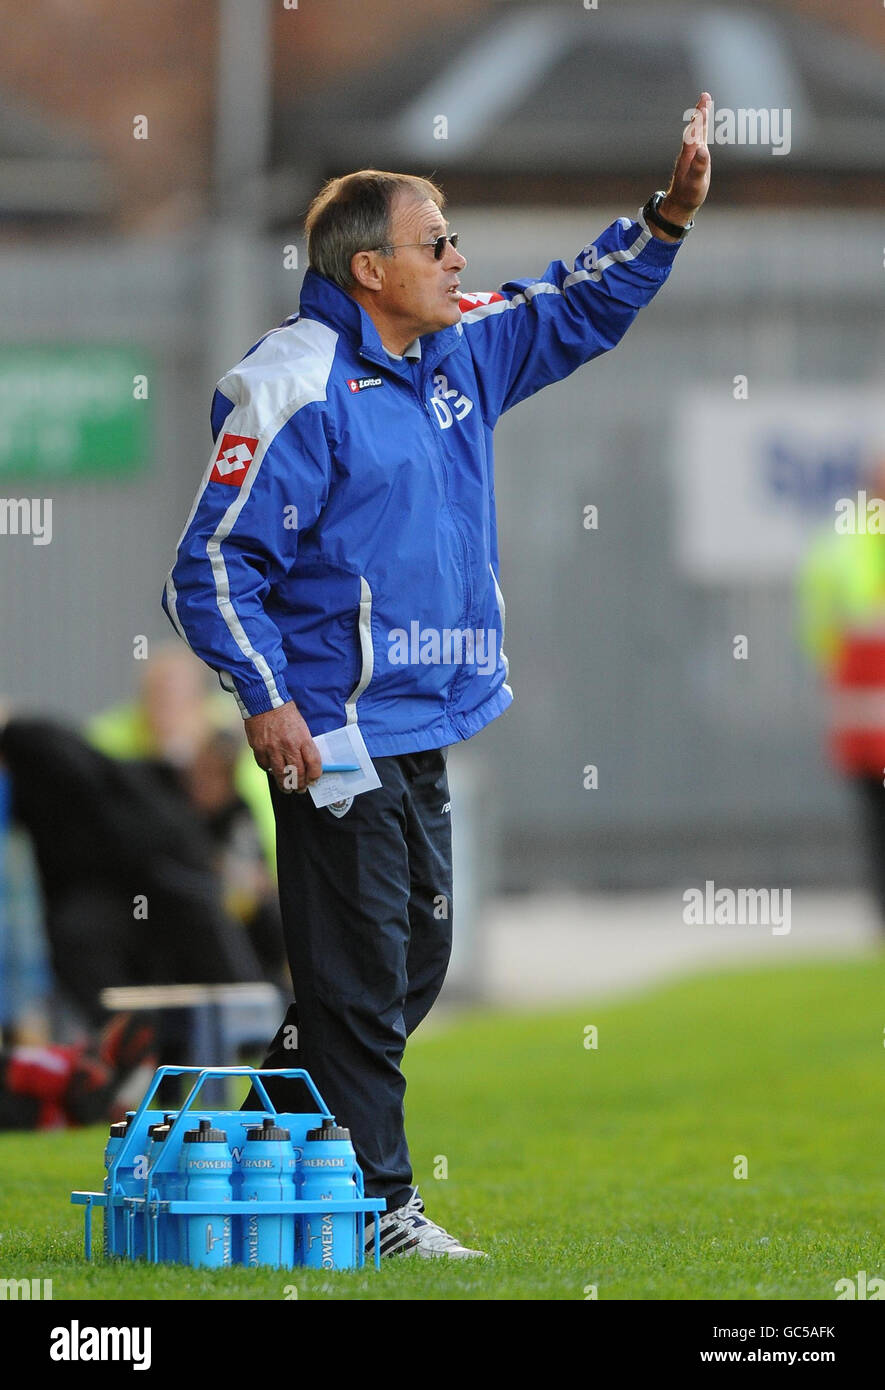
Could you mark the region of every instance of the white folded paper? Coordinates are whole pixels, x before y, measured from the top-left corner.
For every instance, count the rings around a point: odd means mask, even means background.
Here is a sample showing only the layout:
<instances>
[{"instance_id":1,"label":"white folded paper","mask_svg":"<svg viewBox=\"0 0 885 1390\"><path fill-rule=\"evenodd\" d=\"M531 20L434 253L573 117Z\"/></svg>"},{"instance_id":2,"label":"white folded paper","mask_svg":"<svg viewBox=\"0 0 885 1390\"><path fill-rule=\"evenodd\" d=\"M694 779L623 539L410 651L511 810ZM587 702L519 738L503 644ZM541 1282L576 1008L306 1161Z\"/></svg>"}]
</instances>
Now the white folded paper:
<instances>
[{"instance_id":1,"label":"white folded paper","mask_svg":"<svg viewBox=\"0 0 885 1390\"><path fill-rule=\"evenodd\" d=\"M368 754L362 734L355 723L313 737L324 764L359 764L359 771L340 773L325 773L308 789L315 805L319 808L344 800L381 786L381 781Z\"/></svg>"}]
</instances>

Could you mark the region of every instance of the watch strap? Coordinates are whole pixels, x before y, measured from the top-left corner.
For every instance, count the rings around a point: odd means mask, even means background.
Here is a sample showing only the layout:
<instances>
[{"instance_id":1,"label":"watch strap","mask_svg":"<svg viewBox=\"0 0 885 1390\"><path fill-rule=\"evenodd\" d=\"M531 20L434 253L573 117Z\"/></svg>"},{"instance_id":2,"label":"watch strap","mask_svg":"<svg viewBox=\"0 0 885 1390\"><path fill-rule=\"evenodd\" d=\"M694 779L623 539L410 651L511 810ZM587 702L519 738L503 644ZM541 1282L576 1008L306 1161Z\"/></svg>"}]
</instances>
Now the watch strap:
<instances>
[{"instance_id":1,"label":"watch strap","mask_svg":"<svg viewBox=\"0 0 885 1390\"><path fill-rule=\"evenodd\" d=\"M658 189L649 199L642 210L644 218L672 237L680 239L684 238L694 227L694 219L684 226L672 222L663 217L658 210L660 204L666 195L664 191Z\"/></svg>"}]
</instances>

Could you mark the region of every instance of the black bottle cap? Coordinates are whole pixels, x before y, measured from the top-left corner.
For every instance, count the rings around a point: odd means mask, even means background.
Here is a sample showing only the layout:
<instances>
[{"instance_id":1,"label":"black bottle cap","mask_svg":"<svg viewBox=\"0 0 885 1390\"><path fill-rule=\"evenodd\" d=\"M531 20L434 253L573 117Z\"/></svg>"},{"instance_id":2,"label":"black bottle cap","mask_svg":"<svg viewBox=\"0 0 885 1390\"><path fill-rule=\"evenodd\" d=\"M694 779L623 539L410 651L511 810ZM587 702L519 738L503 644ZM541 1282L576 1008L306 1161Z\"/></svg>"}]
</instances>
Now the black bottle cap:
<instances>
[{"instance_id":1,"label":"black bottle cap","mask_svg":"<svg viewBox=\"0 0 885 1390\"><path fill-rule=\"evenodd\" d=\"M147 1134L149 1138L154 1138L157 1130L165 1126L164 1125L165 1121L157 1121L148 1126Z\"/></svg>"},{"instance_id":2,"label":"black bottle cap","mask_svg":"<svg viewBox=\"0 0 885 1390\"><path fill-rule=\"evenodd\" d=\"M350 1139L350 1130L336 1124L333 1116L323 1121L320 1128L308 1130L306 1136L306 1142L325 1142Z\"/></svg>"},{"instance_id":3,"label":"black bottle cap","mask_svg":"<svg viewBox=\"0 0 885 1390\"><path fill-rule=\"evenodd\" d=\"M256 1127L247 1130L247 1141L265 1141L288 1142L291 1137L289 1130L277 1126L272 1117L265 1117L260 1128Z\"/></svg>"},{"instance_id":4,"label":"black bottle cap","mask_svg":"<svg viewBox=\"0 0 885 1390\"><path fill-rule=\"evenodd\" d=\"M111 1124L109 1133L111 1138L121 1138L125 1137L128 1127L128 1121L124 1120Z\"/></svg>"},{"instance_id":5,"label":"black bottle cap","mask_svg":"<svg viewBox=\"0 0 885 1390\"><path fill-rule=\"evenodd\" d=\"M160 1143L165 1142L170 1132L171 1126L163 1124L161 1125L152 1126L152 1138L155 1143Z\"/></svg>"},{"instance_id":6,"label":"black bottle cap","mask_svg":"<svg viewBox=\"0 0 885 1390\"><path fill-rule=\"evenodd\" d=\"M227 1136L223 1131L212 1128L212 1122L210 1118L204 1117L199 1119L199 1129L186 1131L183 1137L183 1142L188 1143L198 1142L215 1143L227 1143Z\"/></svg>"}]
</instances>

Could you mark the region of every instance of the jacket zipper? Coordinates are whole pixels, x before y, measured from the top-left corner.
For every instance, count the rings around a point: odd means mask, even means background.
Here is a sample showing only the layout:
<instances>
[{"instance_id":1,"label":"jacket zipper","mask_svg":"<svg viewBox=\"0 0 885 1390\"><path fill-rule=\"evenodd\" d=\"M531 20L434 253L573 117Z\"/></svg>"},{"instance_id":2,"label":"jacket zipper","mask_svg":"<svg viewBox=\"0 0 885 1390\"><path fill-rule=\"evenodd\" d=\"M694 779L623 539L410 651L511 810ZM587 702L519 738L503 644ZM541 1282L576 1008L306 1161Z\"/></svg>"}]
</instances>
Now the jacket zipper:
<instances>
[{"instance_id":1,"label":"jacket zipper","mask_svg":"<svg viewBox=\"0 0 885 1390\"><path fill-rule=\"evenodd\" d=\"M450 485L450 477L448 464L439 436L439 429L434 420L430 405L413 380L412 385L422 407L442 469L445 482L446 500L446 507L449 513L453 527L460 543L462 553L465 594L465 606L464 621L469 624L472 618L473 594L470 578L469 552L466 540L449 501Z\"/></svg>"},{"instance_id":2,"label":"jacket zipper","mask_svg":"<svg viewBox=\"0 0 885 1390\"><path fill-rule=\"evenodd\" d=\"M423 392L412 377L409 383L420 404L442 468L445 486L445 505L461 547L463 566L463 576L465 596L465 612L463 622L468 624L472 623L473 592L470 576L469 553L467 543L449 500L450 478L448 465L439 435L439 429L431 414L431 409ZM373 354L363 353L362 355L386 370L390 370L387 363L375 358ZM453 692L456 684L463 682L463 670L455 673L452 683ZM403 379L398 372L390 372L391 376L400 381Z\"/></svg>"}]
</instances>

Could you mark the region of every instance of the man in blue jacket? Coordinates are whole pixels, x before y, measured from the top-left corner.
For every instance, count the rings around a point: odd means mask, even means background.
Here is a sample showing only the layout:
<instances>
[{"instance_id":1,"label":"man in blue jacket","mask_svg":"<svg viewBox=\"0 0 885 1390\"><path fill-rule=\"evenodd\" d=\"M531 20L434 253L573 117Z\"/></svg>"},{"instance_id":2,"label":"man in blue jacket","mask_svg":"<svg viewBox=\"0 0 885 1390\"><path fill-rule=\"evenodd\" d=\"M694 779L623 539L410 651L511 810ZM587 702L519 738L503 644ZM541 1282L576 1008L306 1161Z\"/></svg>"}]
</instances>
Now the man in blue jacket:
<instances>
[{"instance_id":1,"label":"man in blue jacket","mask_svg":"<svg viewBox=\"0 0 885 1390\"><path fill-rule=\"evenodd\" d=\"M475 734L510 705L496 530L491 434L501 413L615 345L666 279L679 245L708 191L710 166L703 119L712 99L703 93L667 190L653 195L634 221L621 217L578 254L573 269L554 261L539 279L510 281L497 292L465 297L458 277L467 264L444 217L442 192L423 178L365 170L328 182L307 215L309 261L297 314L262 339L218 384L212 410L214 448L167 582L163 605L176 628L237 699L254 756L269 777L276 819L280 899L296 999L269 1050L266 1067L307 1067L339 1122L350 1128L368 1194L387 1200L380 1231L382 1254L478 1256L426 1216L413 1177L404 1130L402 1058L407 1037L428 1013L442 985L451 949L451 846L446 747ZM319 777L322 763L312 735L357 724L381 781L379 788L321 810L300 793ZM276 1082L275 1104L297 1111L297 1082Z\"/></svg>"}]
</instances>

